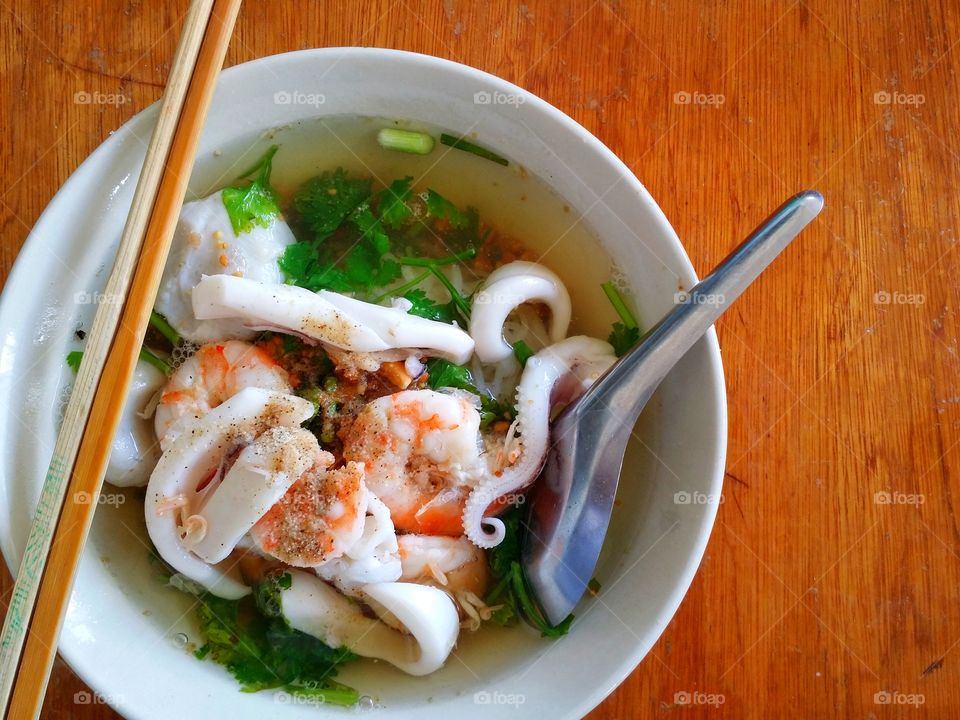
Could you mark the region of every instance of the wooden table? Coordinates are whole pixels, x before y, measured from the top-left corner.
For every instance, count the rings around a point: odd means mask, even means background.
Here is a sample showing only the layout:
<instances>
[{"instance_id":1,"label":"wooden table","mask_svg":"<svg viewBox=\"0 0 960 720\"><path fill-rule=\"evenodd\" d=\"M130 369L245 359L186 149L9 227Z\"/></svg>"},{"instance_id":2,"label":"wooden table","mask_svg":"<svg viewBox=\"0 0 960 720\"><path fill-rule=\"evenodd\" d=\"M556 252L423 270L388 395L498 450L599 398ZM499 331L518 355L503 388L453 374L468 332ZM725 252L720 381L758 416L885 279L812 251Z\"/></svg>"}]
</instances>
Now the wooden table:
<instances>
[{"instance_id":1,"label":"wooden table","mask_svg":"<svg viewBox=\"0 0 960 720\"><path fill-rule=\"evenodd\" d=\"M960 57L960 5L929 0L910 3L760 2L745 3L560 1L521 4L380 0L321 2L247 2L227 63L313 46L372 45L420 51L467 63L519 83L571 115L617 152L644 182L672 221L698 270L708 270L783 198L804 187L817 188L828 198L824 214L719 325L729 390L729 472L724 501L703 565L681 609L647 659L590 718L665 717L957 717L960 712L960 511L955 472L960 459L960 359L958 353L957 215L960 174L957 61ZM69 0L52 3L1 0L3 116L0 267L5 275L38 214L70 173L113 129L160 96L186 2ZM47 718L116 718L105 705L75 703L84 686L62 664L57 667L45 710ZM123 102L83 102L112 94ZM9 595L10 579L4 575L0 595Z\"/></svg>"}]
</instances>

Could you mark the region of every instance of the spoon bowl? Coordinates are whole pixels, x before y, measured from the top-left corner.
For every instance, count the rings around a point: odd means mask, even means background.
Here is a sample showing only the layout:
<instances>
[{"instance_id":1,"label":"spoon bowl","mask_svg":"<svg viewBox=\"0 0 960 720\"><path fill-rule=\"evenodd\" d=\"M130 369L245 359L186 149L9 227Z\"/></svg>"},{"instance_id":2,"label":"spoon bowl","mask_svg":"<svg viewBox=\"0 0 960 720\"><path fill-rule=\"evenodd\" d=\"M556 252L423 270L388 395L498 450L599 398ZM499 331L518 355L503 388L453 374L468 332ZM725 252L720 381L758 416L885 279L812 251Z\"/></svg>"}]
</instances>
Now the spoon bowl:
<instances>
[{"instance_id":1,"label":"spoon bowl","mask_svg":"<svg viewBox=\"0 0 960 720\"><path fill-rule=\"evenodd\" d=\"M688 293L677 293L675 307L581 396L558 415L551 426L551 446L544 469L533 494L523 554L524 571L548 620L555 625L563 621L580 601L594 572L608 527L626 447L637 418L667 373L778 255L813 220L824 206L821 194L807 190L787 200L703 280Z\"/></svg>"}]
</instances>

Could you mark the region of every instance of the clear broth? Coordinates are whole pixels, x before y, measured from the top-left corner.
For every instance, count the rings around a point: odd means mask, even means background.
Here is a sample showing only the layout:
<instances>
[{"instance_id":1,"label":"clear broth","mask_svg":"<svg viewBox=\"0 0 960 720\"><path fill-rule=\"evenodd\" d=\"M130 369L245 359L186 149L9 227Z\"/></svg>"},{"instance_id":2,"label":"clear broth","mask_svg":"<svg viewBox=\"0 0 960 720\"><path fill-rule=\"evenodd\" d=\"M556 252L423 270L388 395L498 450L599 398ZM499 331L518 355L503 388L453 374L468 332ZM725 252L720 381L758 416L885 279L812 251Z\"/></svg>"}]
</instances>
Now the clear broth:
<instances>
[{"instance_id":1,"label":"clear broth","mask_svg":"<svg viewBox=\"0 0 960 720\"><path fill-rule=\"evenodd\" d=\"M460 207L474 206L479 211L481 221L496 228L500 234L530 250L535 260L551 268L563 279L575 303L571 333L605 338L615 317L599 285L614 276L613 262L573 208L537 178L513 162L507 167L437 143L430 155L422 156L383 149L376 141L377 130L387 126L426 131L438 139L442 128L370 117L336 116L295 123L221 147L211 156L199 158L189 187L197 199L231 183L239 173L247 169L271 143L280 145L273 164L272 183L282 196L288 196L310 177L339 166L354 174L371 177L379 188L399 177L413 175L416 190L432 188Z\"/></svg>"}]
</instances>

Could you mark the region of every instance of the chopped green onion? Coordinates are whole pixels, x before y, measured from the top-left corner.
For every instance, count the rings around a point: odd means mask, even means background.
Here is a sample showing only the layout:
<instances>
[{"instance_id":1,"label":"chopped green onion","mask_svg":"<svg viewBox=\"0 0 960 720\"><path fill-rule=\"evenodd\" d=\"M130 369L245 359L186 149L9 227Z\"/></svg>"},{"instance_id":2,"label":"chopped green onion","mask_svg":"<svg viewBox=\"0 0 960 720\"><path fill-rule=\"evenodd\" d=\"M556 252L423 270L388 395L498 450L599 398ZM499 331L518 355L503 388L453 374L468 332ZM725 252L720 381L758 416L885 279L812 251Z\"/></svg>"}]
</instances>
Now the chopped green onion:
<instances>
[{"instance_id":1,"label":"chopped green onion","mask_svg":"<svg viewBox=\"0 0 960 720\"><path fill-rule=\"evenodd\" d=\"M151 311L150 322L174 347L181 345L182 340L181 336L178 333L166 319L156 311Z\"/></svg>"},{"instance_id":2,"label":"chopped green onion","mask_svg":"<svg viewBox=\"0 0 960 720\"><path fill-rule=\"evenodd\" d=\"M166 375L169 375L172 370L171 366L162 358L145 346L140 349L139 358L151 365Z\"/></svg>"},{"instance_id":3,"label":"chopped green onion","mask_svg":"<svg viewBox=\"0 0 960 720\"><path fill-rule=\"evenodd\" d=\"M500 155L488 149L471 142L463 137L458 137L444 133L439 137L442 144L476 155L479 157L490 160L504 166L509 166L509 161Z\"/></svg>"},{"instance_id":4,"label":"chopped green onion","mask_svg":"<svg viewBox=\"0 0 960 720\"><path fill-rule=\"evenodd\" d=\"M638 324L634 316L627 306L623 297L617 288L610 282L605 282L601 286L611 304L626 327L630 329L637 328Z\"/></svg>"},{"instance_id":5,"label":"chopped green onion","mask_svg":"<svg viewBox=\"0 0 960 720\"><path fill-rule=\"evenodd\" d=\"M378 132L377 141L385 149L414 154L423 155L429 154L433 150L435 142L433 137L427 133L391 128L383 128Z\"/></svg>"}]
</instances>

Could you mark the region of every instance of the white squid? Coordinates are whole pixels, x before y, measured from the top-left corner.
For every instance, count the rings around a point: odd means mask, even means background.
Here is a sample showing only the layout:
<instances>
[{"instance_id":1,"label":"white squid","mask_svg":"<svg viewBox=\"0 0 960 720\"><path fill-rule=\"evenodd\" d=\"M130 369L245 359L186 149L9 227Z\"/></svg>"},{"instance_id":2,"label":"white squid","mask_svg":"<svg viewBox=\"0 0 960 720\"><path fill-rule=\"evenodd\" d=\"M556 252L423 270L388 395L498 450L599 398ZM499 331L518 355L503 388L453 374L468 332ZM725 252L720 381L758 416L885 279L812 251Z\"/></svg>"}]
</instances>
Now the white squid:
<instances>
[{"instance_id":1,"label":"white squid","mask_svg":"<svg viewBox=\"0 0 960 720\"><path fill-rule=\"evenodd\" d=\"M166 376L155 367L140 359L137 364L121 417L120 424L114 437L109 463L104 480L118 487L140 487L146 485L152 470L160 456L160 449L153 432L153 423L150 418L149 407L157 393L166 381Z\"/></svg>"},{"instance_id":2,"label":"white squid","mask_svg":"<svg viewBox=\"0 0 960 720\"><path fill-rule=\"evenodd\" d=\"M385 660L406 673L417 676L427 675L442 667L456 643L459 633L459 615L454 603L446 593L435 588L412 583L388 582L365 585L359 590L381 617L376 619L366 616L359 605L310 573L293 569L291 587L283 591L281 601L282 614L293 628L317 638L332 647L345 647L358 655Z\"/></svg>"},{"instance_id":3,"label":"white squid","mask_svg":"<svg viewBox=\"0 0 960 720\"><path fill-rule=\"evenodd\" d=\"M240 322L207 322L194 316L191 304L191 292L203 275L223 274L229 276L235 275L268 283L283 283L283 275L277 263L286 247L296 241L290 229L284 221L276 217L268 227L255 226L247 232L235 235L220 192L216 192L204 199L188 203L183 206L156 300L155 307L183 337L198 344L231 338L251 339L257 334Z\"/></svg>"},{"instance_id":4,"label":"white squid","mask_svg":"<svg viewBox=\"0 0 960 720\"><path fill-rule=\"evenodd\" d=\"M515 261L495 269L485 280L481 289L475 294L472 302L469 332L475 343L475 351L481 362L494 363L508 358L513 352L511 345L504 340L503 329L508 316L514 310L525 303L537 302L546 304L551 312L549 327L549 343L556 343L566 337L571 318L571 302L567 289L559 277L543 265L525 261Z\"/></svg>"},{"instance_id":5,"label":"white squid","mask_svg":"<svg viewBox=\"0 0 960 720\"><path fill-rule=\"evenodd\" d=\"M177 571L220 597L234 599L247 595L251 589L240 580L238 572L206 561L185 546L178 532L177 512L183 511L192 518L205 501L217 508L221 503L215 499L219 490L234 496L232 484L216 486L212 483L201 492L197 489L200 484L218 472L224 457L231 449L248 445L258 436L272 427L297 428L314 413L313 404L305 399L282 393L254 388L245 388L205 415L202 422L198 423L172 441L161 457L148 482L144 510L148 534L162 558ZM234 507L233 513L248 513L254 524L259 518L259 507L266 499L254 496L252 506ZM212 558L221 555L214 543L204 551ZM199 519L201 528L206 525L205 519Z\"/></svg>"},{"instance_id":6,"label":"white squid","mask_svg":"<svg viewBox=\"0 0 960 720\"><path fill-rule=\"evenodd\" d=\"M507 460L516 459L510 464L493 469L468 496L463 515L463 528L468 538L481 548L495 547L505 538L504 522L494 517L484 517L484 513L491 503L502 496L522 490L535 480L543 465L549 445L549 425L552 407L560 399L569 402L579 396L617 360L610 343L584 336L574 336L546 348L528 359L517 389L517 417L507 436L500 456Z\"/></svg>"},{"instance_id":7,"label":"white squid","mask_svg":"<svg viewBox=\"0 0 960 720\"><path fill-rule=\"evenodd\" d=\"M365 353L375 353L400 349L423 350L427 355L442 357L461 364L471 358L475 343L467 333L455 326L411 315L399 308L376 305L324 290L315 293L303 288L279 283L270 283L224 275L203 276L193 290L192 297L194 314L198 320L240 319L249 329L279 329L347 351Z\"/></svg>"},{"instance_id":8,"label":"white squid","mask_svg":"<svg viewBox=\"0 0 960 720\"><path fill-rule=\"evenodd\" d=\"M205 531L203 537L192 543L189 549L208 563L216 563L225 559L243 537L287 492L292 485L315 464L323 459L316 435L300 428L272 427L261 434L240 452L235 462L197 514L203 520Z\"/></svg>"}]
</instances>

